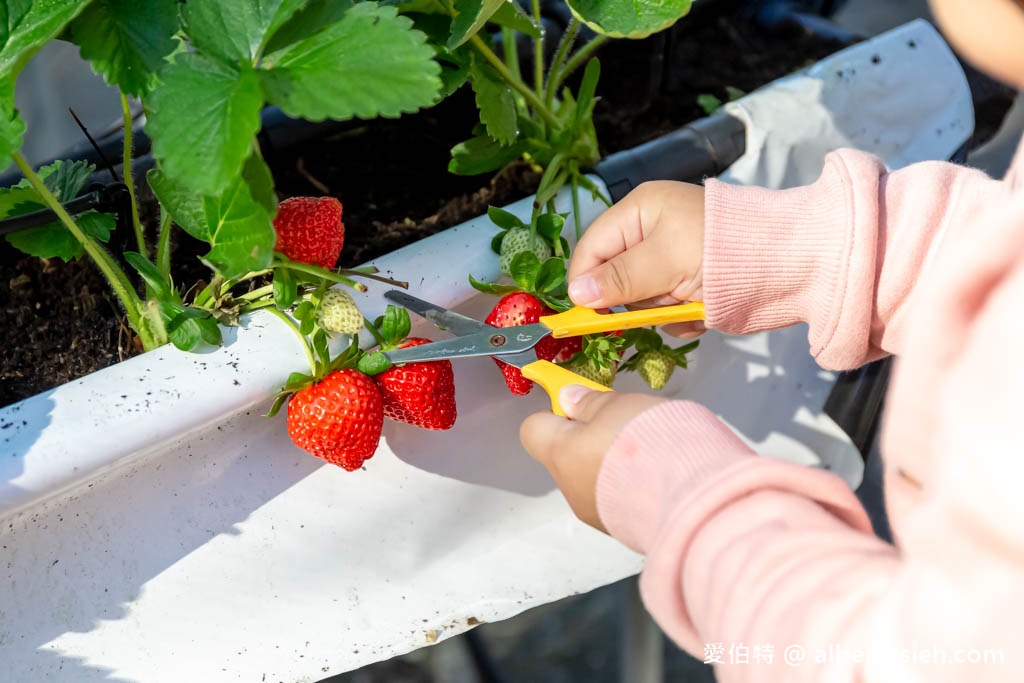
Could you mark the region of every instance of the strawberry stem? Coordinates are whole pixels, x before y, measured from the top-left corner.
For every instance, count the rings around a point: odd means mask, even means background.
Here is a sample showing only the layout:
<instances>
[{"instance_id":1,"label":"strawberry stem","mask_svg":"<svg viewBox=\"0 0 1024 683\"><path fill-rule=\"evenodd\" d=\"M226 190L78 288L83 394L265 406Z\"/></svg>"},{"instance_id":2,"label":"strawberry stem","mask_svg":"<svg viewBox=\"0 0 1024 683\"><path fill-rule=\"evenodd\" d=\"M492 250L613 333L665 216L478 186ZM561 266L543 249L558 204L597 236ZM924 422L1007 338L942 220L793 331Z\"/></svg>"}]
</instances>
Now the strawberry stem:
<instances>
[{"instance_id":1,"label":"strawberry stem","mask_svg":"<svg viewBox=\"0 0 1024 683\"><path fill-rule=\"evenodd\" d=\"M134 181L132 174L132 156L133 148L132 137L133 133L131 112L128 99L124 92L120 92L120 97L124 124L123 129L123 161L122 176L130 197L132 223L139 253L148 259L148 254L136 200Z\"/></svg>"},{"instance_id":2,"label":"strawberry stem","mask_svg":"<svg viewBox=\"0 0 1024 683\"><path fill-rule=\"evenodd\" d=\"M573 55L557 75L554 82L554 90L556 90L566 79L569 76L587 60L595 50L607 40L607 36L602 35L598 35L588 42Z\"/></svg>"},{"instance_id":3,"label":"strawberry stem","mask_svg":"<svg viewBox=\"0 0 1024 683\"><path fill-rule=\"evenodd\" d=\"M24 158L20 152L16 152L11 156L19 169L30 184L40 195L47 207L55 213L60 221L83 246L107 280L124 307L131 327L139 336L145 350L150 350L161 345L153 336L142 321L142 302L125 273L107 252L92 239L83 233L72 218Z\"/></svg>"},{"instance_id":4,"label":"strawberry stem","mask_svg":"<svg viewBox=\"0 0 1024 683\"><path fill-rule=\"evenodd\" d=\"M158 240L156 258L156 264L159 270L164 277L170 280L170 269L171 265L170 256L170 242L171 224L172 220L169 212L161 208L162 213L161 220L158 231Z\"/></svg>"},{"instance_id":5,"label":"strawberry stem","mask_svg":"<svg viewBox=\"0 0 1024 683\"><path fill-rule=\"evenodd\" d=\"M267 306L264 310L280 318L297 336L305 353L310 366L312 375L317 376L318 365L312 348L306 336L302 333L297 325L290 317L272 306Z\"/></svg>"},{"instance_id":6,"label":"strawberry stem","mask_svg":"<svg viewBox=\"0 0 1024 683\"><path fill-rule=\"evenodd\" d=\"M375 274L376 268L374 273L359 269L340 269L335 272L341 275L349 275L357 277L362 277L388 284L404 289L408 289L408 282L396 280Z\"/></svg>"},{"instance_id":7,"label":"strawberry stem","mask_svg":"<svg viewBox=\"0 0 1024 683\"><path fill-rule=\"evenodd\" d=\"M349 278L326 269L320 267L292 261L285 262L275 258L273 266L278 267L319 277L335 283L346 285L360 292L367 292L366 286L356 282Z\"/></svg>"},{"instance_id":8,"label":"strawberry stem","mask_svg":"<svg viewBox=\"0 0 1024 683\"><path fill-rule=\"evenodd\" d=\"M574 16L567 27L561 38L555 55L549 67L547 87L545 93L545 102L549 107L553 105L556 92L558 72L567 57L581 27L581 21Z\"/></svg>"},{"instance_id":9,"label":"strawberry stem","mask_svg":"<svg viewBox=\"0 0 1024 683\"><path fill-rule=\"evenodd\" d=\"M364 316L364 320L365 326L370 332L379 346L383 348L387 346L387 342L373 323L373 322Z\"/></svg>"},{"instance_id":10,"label":"strawberry stem","mask_svg":"<svg viewBox=\"0 0 1024 683\"><path fill-rule=\"evenodd\" d=\"M573 175L571 182L571 197L572 201L575 230L577 241L582 237L582 226L580 214L579 185L577 180L578 170L573 169L577 171Z\"/></svg>"}]
</instances>

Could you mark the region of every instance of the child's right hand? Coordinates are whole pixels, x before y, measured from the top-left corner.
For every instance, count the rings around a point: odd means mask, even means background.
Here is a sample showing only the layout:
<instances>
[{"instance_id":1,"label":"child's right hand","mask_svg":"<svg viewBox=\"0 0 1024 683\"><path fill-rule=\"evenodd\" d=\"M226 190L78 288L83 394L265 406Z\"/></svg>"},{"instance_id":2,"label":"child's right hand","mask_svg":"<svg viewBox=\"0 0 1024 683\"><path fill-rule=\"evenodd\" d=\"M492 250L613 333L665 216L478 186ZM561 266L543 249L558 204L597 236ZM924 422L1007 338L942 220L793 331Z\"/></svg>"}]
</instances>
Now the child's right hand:
<instances>
[{"instance_id":1,"label":"child's right hand","mask_svg":"<svg viewBox=\"0 0 1024 683\"><path fill-rule=\"evenodd\" d=\"M704 221L704 190L701 186L669 181L643 183L596 219L584 234L576 248L568 271L569 295L575 304L592 308L600 308L626 304L636 307L664 306L702 298L702 268ZM705 328L701 322L666 325L665 332L682 337L698 336Z\"/></svg>"}]
</instances>

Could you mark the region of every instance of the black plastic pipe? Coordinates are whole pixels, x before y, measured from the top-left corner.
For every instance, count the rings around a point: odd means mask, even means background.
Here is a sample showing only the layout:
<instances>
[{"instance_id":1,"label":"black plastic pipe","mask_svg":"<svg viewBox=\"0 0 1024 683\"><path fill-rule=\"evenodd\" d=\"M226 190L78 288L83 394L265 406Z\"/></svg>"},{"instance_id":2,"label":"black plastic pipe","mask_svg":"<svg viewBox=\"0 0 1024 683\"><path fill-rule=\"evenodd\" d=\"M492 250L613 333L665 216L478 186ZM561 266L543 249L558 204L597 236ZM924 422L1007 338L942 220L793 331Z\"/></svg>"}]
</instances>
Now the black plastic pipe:
<instances>
[{"instance_id":1,"label":"black plastic pipe","mask_svg":"<svg viewBox=\"0 0 1024 683\"><path fill-rule=\"evenodd\" d=\"M592 170L604 181L613 202L617 202L641 183L653 180L675 180L698 183L705 178L723 172L745 153L745 127L741 121L724 112L717 112L708 117L700 119L680 129L634 148L613 154L597 163Z\"/></svg>"}]
</instances>

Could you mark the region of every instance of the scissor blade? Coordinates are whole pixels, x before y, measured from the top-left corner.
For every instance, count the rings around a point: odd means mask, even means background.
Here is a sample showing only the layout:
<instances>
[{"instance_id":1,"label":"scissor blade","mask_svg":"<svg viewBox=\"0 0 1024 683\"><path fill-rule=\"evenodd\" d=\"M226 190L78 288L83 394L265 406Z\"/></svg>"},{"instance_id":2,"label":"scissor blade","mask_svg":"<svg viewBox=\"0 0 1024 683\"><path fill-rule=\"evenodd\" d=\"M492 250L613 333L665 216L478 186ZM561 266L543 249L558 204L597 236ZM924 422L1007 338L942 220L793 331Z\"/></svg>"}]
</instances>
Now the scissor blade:
<instances>
[{"instance_id":1,"label":"scissor blade","mask_svg":"<svg viewBox=\"0 0 1024 683\"><path fill-rule=\"evenodd\" d=\"M467 335L398 350L385 352L385 356L394 364L485 356L495 356L501 358L509 354L518 354L531 349L551 331L542 324L536 324L505 328L492 328L487 332Z\"/></svg>"},{"instance_id":2,"label":"scissor blade","mask_svg":"<svg viewBox=\"0 0 1024 683\"><path fill-rule=\"evenodd\" d=\"M412 311L429 320L439 328L460 336L483 332L493 329L492 327L472 318L462 315L395 289L384 293L385 298Z\"/></svg>"}]
</instances>

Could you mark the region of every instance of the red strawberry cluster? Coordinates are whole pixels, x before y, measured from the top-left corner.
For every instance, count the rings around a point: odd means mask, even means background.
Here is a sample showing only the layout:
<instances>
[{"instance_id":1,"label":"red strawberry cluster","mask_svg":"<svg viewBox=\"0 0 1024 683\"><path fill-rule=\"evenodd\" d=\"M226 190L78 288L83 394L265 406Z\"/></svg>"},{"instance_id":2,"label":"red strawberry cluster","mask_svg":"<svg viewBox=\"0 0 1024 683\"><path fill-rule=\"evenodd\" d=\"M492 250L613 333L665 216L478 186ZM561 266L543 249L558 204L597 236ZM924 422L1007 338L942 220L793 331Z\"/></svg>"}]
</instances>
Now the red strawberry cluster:
<instances>
[{"instance_id":1,"label":"red strawberry cluster","mask_svg":"<svg viewBox=\"0 0 1024 683\"><path fill-rule=\"evenodd\" d=\"M376 452L385 417L429 430L446 430L453 426L457 417L453 368L449 360L412 363L391 367L371 377L351 367L333 371L320 381L295 391L288 402L288 421L289 433L294 443L313 455L351 471L359 468ZM428 343L424 338L405 338L409 325L407 312L398 308L400 313L389 311L390 319L382 329L388 330L387 348L402 348ZM357 361L362 355L354 343L349 352L350 361Z\"/></svg>"},{"instance_id":2,"label":"red strawberry cluster","mask_svg":"<svg viewBox=\"0 0 1024 683\"><path fill-rule=\"evenodd\" d=\"M508 327L535 323L543 316L556 313L533 295L525 292L514 292L503 296L484 321L488 324L497 327ZM549 336L541 340L535 348L538 359L556 362L566 362L582 350L582 337L572 337L558 339ZM511 392L517 395L526 395L532 390L534 382L524 377L520 369L497 359L493 359L500 369Z\"/></svg>"}]
</instances>

